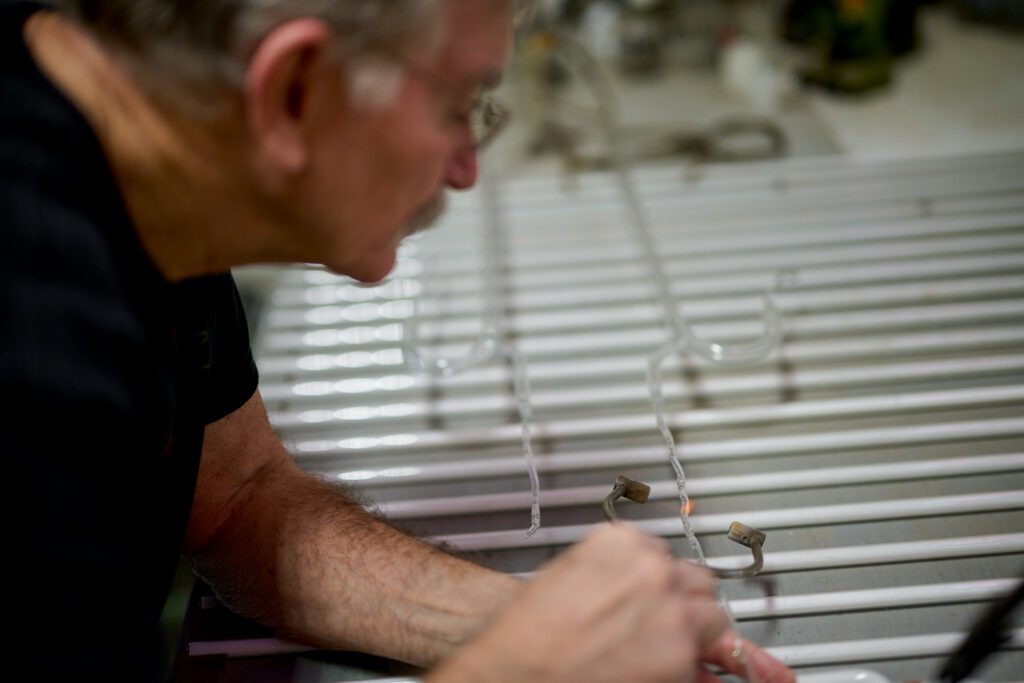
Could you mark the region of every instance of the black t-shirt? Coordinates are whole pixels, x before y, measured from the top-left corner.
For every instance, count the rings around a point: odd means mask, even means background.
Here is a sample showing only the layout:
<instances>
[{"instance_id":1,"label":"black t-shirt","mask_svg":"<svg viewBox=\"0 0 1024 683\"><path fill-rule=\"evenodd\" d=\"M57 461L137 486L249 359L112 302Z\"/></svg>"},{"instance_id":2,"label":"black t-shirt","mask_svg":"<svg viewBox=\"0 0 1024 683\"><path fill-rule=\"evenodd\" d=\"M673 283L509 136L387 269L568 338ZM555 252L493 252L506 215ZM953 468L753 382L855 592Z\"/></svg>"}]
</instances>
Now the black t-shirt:
<instances>
[{"instance_id":1,"label":"black t-shirt","mask_svg":"<svg viewBox=\"0 0 1024 683\"><path fill-rule=\"evenodd\" d=\"M22 670L33 679L59 673L108 680L150 680L159 675L159 618L177 565L192 500L205 425L237 410L255 391L257 380L241 305L230 274L169 284L142 249L99 141L85 119L40 72L25 47L21 31L24 21L39 5L0 2L0 386L3 390L0 466L5 484L2 547L4 618L13 631L4 648L3 670Z\"/></svg>"}]
</instances>

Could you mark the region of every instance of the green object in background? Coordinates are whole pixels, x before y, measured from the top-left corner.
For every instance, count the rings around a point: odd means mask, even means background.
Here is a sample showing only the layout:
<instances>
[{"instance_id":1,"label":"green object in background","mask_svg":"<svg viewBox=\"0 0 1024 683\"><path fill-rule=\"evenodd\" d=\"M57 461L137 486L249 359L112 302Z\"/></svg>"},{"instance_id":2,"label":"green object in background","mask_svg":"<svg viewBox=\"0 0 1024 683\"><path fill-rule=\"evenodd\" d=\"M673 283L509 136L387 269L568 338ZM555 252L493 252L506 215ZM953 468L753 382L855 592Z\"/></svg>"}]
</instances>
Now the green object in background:
<instances>
[{"instance_id":1,"label":"green object in background","mask_svg":"<svg viewBox=\"0 0 1024 683\"><path fill-rule=\"evenodd\" d=\"M783 31L787 40L813 46L819 54L819 65L800 74L805 83L835 92L854 94L868 92L887 85L892 79L894 46L890 39L892 35L893 3L907 0L793 0L787 9Z\"/></svg>"}]
</instances>

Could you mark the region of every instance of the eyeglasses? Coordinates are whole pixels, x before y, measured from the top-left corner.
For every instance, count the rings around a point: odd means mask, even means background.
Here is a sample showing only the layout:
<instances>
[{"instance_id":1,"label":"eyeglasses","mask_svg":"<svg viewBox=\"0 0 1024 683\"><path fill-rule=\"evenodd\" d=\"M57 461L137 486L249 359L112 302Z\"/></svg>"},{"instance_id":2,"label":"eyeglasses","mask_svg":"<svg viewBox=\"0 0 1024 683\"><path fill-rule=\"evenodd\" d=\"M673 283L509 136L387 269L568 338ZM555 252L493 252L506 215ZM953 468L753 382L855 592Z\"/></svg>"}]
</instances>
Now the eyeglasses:
<instances>
[{"instance_id":1,"label":"eyeglasses","mask_svg":"<svg viewBox=\"0 0 1024 683\"><path fill-rule=\"evenodd\" d=\"M504 129L511 117L511 109L491 93L482 90L475 99L473 109L470 116L471 129L476 149L482 149L491 142Z\"/></svg>"},{"instance_id":2,"label":"eyeglasses","mask_svg":"<svg viewBox=\"0 0 1024 683\"><path fill-rule=\"evenodd\" d=\"M492 142L507 124L511 117L511 108L492 94L487 87L481 87L475 95L444 77L431 71L400 55L393 55L412 75L424 79L436 88L446 91L449 102L473 101L468 113L460 116L466 118L472 135L475 149L480 150Z\"/></svg>"}]
</instances>

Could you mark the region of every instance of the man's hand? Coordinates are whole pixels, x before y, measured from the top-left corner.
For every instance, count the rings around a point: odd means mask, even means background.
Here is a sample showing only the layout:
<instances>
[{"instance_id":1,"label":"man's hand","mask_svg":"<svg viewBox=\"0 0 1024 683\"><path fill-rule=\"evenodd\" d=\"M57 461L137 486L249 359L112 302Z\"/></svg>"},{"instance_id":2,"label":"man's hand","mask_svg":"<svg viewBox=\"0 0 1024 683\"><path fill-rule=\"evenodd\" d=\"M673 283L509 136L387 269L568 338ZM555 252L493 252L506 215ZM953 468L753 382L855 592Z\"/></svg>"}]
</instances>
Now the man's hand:
<instances>
[{"instance_id":1,"label":"man's hand","mask_svg":"<svg viewBox=\"0 0 1024 683\"><path fill-rule=\"evenodd\" d=\"M435 683L521 681L548 683L642 681L712 681L716 678L698 665L702 660L745 678L749 673L742 657L732 656L736 639L727 616L715 599L715 581L708 571L672 557L666 544L624 525L602 527L550 565L484 633L434 671L426 680ZM793 673L754 645L744 642L742 651L754 672L750 679L763 683L789 683L795 680Z\"/></svg>"}]
</instances>

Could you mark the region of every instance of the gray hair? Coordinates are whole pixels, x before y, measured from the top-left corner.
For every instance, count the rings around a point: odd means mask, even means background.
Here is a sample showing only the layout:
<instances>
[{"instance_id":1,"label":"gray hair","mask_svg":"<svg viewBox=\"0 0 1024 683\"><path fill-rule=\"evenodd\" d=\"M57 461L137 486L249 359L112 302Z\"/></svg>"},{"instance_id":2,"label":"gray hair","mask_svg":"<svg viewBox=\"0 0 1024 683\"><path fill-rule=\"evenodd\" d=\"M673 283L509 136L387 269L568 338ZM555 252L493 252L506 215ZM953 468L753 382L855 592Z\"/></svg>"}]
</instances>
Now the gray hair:
<instances>
[{"instance_id":1,"label":"gray hair","mask_svg":"<svg viewBox=\"0 0 1024 683\"><path fill-rule=\"evenodd\" d=\"M346 55L371 56L378 49L407 44L417 47L437 37L439 0L60 0L60 6L94 34L126 55L131 66L140 73L144 83L158 95L183 90L194 96L209 95L241 86L249 57L264 37L277 25L301 17L318 17L334 28L339 37L338 52ZM367 63L379 65L380 60L366 59Z\"/></svg>"}]
</instances>

